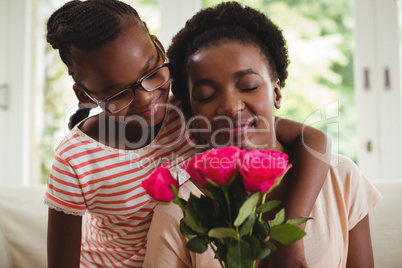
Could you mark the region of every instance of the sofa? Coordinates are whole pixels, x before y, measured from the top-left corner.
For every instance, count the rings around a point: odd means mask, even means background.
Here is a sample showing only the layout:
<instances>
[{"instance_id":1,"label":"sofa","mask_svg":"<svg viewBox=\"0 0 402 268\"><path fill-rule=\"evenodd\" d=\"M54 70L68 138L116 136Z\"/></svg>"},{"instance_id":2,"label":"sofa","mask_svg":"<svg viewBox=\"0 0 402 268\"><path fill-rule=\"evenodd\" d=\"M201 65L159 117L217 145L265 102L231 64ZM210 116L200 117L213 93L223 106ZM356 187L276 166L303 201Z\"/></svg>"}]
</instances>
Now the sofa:
<instances>
[{"instance_id":1,"label":"sofa","mask_svg":"<svg viewBox=\"0 0 402 268\"><path fill-rule=\"evenodd\" d=\"M46 237L47 215L47 207L43 202L43 197L46 190L46 186L38 186L34 187L0 187L0 268L37 268L46 267ZM375 181L373 182L384 198L370 213L371 234L373 246L375 262L375 267L382 268L391 268L402 267L402 180L398 181Z\"/></svg>"}]
</instances>

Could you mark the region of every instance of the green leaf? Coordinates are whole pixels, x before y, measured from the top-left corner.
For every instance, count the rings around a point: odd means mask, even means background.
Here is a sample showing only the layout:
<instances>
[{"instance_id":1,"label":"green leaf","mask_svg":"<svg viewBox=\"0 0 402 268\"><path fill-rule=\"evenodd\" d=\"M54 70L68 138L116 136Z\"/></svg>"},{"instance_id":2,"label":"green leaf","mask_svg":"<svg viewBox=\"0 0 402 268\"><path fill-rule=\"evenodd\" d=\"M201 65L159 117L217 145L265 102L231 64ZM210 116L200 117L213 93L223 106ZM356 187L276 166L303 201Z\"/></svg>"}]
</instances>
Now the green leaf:
<instances>
[{"instance_id":1,"label":"green leaf","mask_svg":"<svg viewBox=\"0 0 402 268\"><path fill-rule=\"evenodd\" d=\"M264 241L261 241L257 238L253 236L246 236L242 238L242 239L248 243L252 251L252 259L255 260L264 258L271 252L269 248L265 245Z\"/></svg>"},{"instance_id":2,"label":"green leaf","mask_svg":"<svg viewBox=\"0 0 402 268\"><path fill-rule=\"evenodd\" d=\"M237 237L237 233L235 229L231 228L220 227L218 228L214 228L209 231L208 234L209 237L220 238L233 238Z\"/></svg>"},{"instance_id":3,"label":"green leaf","mask_svg":"<svg viewBox=\"0 0 402 268\"><path fill-rule=\"evenodd\" d=\"M252 235L255 236L261 240L263 240L267 238L270 233L270 228L269 224L265 222L255 221L255 223L253 227L253 231Z\"/></svg>"},{"instance_id":4,"label":"green leaf","mask_svg":"<svg viewBox=\"0 0 402 268\"><path fill-rule=\"evenodd\" d=\"M207 188L210 192L210 196L214 201L212 207L213 207L211 211L215 216L216 214L215 221L211 227L220 226L227 226L227 224L226 224L229 220L229 211L225 197L224 193L220 187L215 187L211 186Z\"/></svg>"},{"instance_id":5,"label":"green leaf","mask_svg":"<svg viewBox=\"0 0 402 268\"><path fill-rule=\"evenodd\" d=\"M299 218L289 219L285 222L288 224L289 224L297 226L311 219L314 219L311 217L297 217Z\"/></svg>"},{"instance_id":6,"label":"green leaf","mask_svg":"<svg viewBox=\"0 0 402 268\"><path fill-rule=\"evenodd\" d=\"M227 263L230 268L244 268L249 267L251 268L253 264L253 259L251 258L252 254L252 251L249 245L246 241L242 240L236 240L236 241L230 244L228 250L227 259Z\"/></svg>"},{"instance_id":7,"label":"green leaf","mask_svg":"<svg viewBox=\"0 0 402 268\"><path fill-rule=\"evenodd\" d=\"M276 225L282 224L284 222L285 218L285 210L283 209L281 209L275 216L274 220L272 221L271 226L272 227Z\"/></svg>"},{"instance_id":8,"label":"green leaf","mask_svg":"<svg viewBox=\"0 0 402 268\"><path fill-rule=\"evenodd\" d=\"M206 251L208 247L207 241L204 238L200 237L194 237L187 242L186 247L188 249L191 251L198 253L202 253Z\"/></svg>"},{"instance_id":9,"label":"green leaf","mask_svg":"<svg viewBox=\"0 0 402 268\"><path fill-rule=\"evenodd\" d=\"M274 239L284 245L289 245L305 236L305 231L298 227L290 224L279 224L281 225L276 225L271 227L270 237Z\"/></svg>"},{"instance_id":10,"label":"green leaf","mask_svg":"<svg viewBox=\"0 0 402 268\"><path fill-rule=\"evenodd\" d=\"M239 211L239 213L237 217L234 222L234 226L239 226L248 218L250 214L256 206L258 202L260 194L261 193L257 192L252 195L244 202Z\"/></svg>"},{"instance_id":11,"label":"green leaf","mask_svg":"<svg viewBox=\"0 0 402 268\"><path fill-rule=\"evenodd\" d=\"M180 230L181 234L182 234L186 237L190 239L196 236L196 233L187 225L183 219L181 219L180 222Z\"/></svg>"},{"instance_id":12,"label":"green leaf","mask_svg":"<svg viewBox=\"0 0 402 268\"><path fill-rule=\"evenodd\" d=\"M233 221L238 215L240 208L243 204L249 197L243 184L241 174L239 174L229 187L228 191L230 200L231 213L233 218L232 217Z\"/></svg>"},{"instance_id":13,"label":"green leaf","mask_svg":"<svg viewBox=\"0 0 402 268\"><path fill-rule=\"evenodd\" d=\"M250 231L254 224L257 216L253 211L249 216L245 223L241 226L240 231L239 230L240 236L242 236L247 235Z\"/></svg>"},{"instance_id":14,"label":"green leaf","mask_svg":"<svg viewBox=\"0 0 402 268\"><path fill-rule=\"evenodd\" d=\"M264 240L264 244L272 251L276 251L277 250L277 246L271 242L267 241L266 243Z\"/></svg>"},{"instance_id":15,"label":"green leaf","mask_svg":"<svg viewBox=\"0 0 402 268\"><path fill-rule=\"evenodd\" d=\"M198 233L203 233L206 231L204 226L201 223L201 219L198 218L201 216L198 212L201 209L198 209L198 205L199 199L195 196L191 194L190 195L189 200L188 200L185 212L185 215L183 219L186 224L194 231Z\"/></svg>"},{"instance_id":16,"label":"green leaf","mask_svg":"<svg viewBox=\"0 0 402 268\"><path fill-rule=\"evenodd\" d=\"M260 251L258 257L257 255L257 259L262 259L266 257L271 253L271 250L264 242L263 240L261 243L260 241Z\"/></svg>"},{"instance_id":17,"label":"green leaf","mask_svg":"<svg viewBox=\"0 0 402 268\"><path fill-rule=\"evenodd\" d=\"M278 206L281 202L282 201L277 200L273 200L268 202L267 202L259 206L256 211L258 213L265 213L270 211Z\"/></svg>"}]
</instances>

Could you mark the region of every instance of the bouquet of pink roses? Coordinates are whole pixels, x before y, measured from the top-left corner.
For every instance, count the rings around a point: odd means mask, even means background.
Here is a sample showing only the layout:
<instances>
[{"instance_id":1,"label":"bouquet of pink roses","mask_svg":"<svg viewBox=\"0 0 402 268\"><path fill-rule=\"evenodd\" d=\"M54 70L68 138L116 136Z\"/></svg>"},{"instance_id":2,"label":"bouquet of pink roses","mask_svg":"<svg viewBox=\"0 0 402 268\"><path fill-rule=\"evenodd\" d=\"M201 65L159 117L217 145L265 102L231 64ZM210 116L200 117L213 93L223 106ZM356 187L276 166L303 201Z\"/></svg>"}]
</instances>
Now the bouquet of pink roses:
<instances>
[{"instance_id":1,"label":"bouquet of pink roses","mask_svg":"<svg viewBox=\"0 0 402 268\"><path fill-rule=\"evenodd\" d=\"M172 201L182 208L184 215L180 223L180 232L189 239L186 247L193 252L203 253L210 245L222 267L251 267L255 266L255 260L264 258L277 247L267 240L271 238L285 245L291 244L304 236L305 232L297 226L310 218L302 217L285 221L285 214L283 209L278 212L271 223L262 218L262 214L271 211L279 205L281 201L273 201L265 202L266 196L275 186L279 184L284 175L291 166L288 162L288 156L281 152L269 150L262 151L258 150L246 151L234 146L210 150L189 160L184 168L198 186L208 190L210 195L198 197L191 194L188 200L184 200L178 197L178 184L171 174L166 165L160 167L146 180L142 184L149 195L158 202L167 204Z\"/></svg>"}]
</instances>

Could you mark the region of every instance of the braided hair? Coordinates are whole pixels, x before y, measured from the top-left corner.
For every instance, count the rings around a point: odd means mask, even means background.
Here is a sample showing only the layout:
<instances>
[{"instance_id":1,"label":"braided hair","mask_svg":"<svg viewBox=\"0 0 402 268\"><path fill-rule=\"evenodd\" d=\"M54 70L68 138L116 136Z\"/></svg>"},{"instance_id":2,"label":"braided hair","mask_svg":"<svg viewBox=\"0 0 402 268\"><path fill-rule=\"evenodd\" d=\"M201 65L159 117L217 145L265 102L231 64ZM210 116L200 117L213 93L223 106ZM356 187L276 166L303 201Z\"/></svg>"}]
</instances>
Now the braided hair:
<instances>
[{"instance_id":1,"label":"braided hair","mask_svg":"<svg viewBox=\"0 0 402 268\"><path fill-rule=\"evenodd\" d=\"M73 0L65 4L51 15L47 23L47 42L51 45L53 49L58 49L60 57L67 67L70 74L75 81L75 75L72 66L72 58L70 50L71 46L75 46L86 51L99 47L116 38L122 32L125 22L131 19L144 29L144 32L149 33L146 24L142 21L137 12L133 7L118 0L86 0L88 1ZM69 125L70 129L77 123L88 116L90 110L83 105L79 105L79 109L76 114L71 117Z\"/></svg>"},{"instance_id":2,"label":"braided hair","mask_svg":"<svg viewBox=\"0 0 402 268\"><path fill-rule=\"evenodd\" d=\"M223 39L239 41L244 44L254 44L258 46L267 59L270 66L271 77L280 79L281 86L285 86L285 81L288 75L287 68L289 64L288 53L286 43L281 30L264 14L247 6L243 6L236 2L225 2L213 7L207 8L200 11L187 21L185 27L174 36L167 52L167 55L170 60L170 70L173 81L172 91L175 96L182 101L182 110L186 117L191 116L191 111L188 86L187 83L187 67L188 59L195 53L201 49L217 43Z\"/></svg>"}]
</instances>

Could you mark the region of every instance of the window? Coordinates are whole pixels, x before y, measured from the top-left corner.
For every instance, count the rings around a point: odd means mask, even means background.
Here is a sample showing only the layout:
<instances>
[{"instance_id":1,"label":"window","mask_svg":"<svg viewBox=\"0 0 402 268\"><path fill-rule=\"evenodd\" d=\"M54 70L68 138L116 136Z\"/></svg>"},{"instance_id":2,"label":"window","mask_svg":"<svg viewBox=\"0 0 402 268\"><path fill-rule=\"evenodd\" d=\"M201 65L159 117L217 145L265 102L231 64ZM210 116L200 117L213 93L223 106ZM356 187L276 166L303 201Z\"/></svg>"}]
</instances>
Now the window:
<instances>
[{"instance_id":1,"label":"window","mask_svg":"<svg viewBox=\"0 0 402 268\"><path fill-rule=\"evenodd\" d=\"M283 99L283 107L277 111L277 115L301 122L318 128L329 133L332 138L332 151L343 154L356 161L357 155L356 110L354 95L353 64L353 23L352 0L326 1L303 0L305 1L286 0L258 1L244 0L239 2L246 4L263 12L283 30L289 49L290 65L288 69L289 73L285 88L282 89ZM203 7L211 6L224 1L212 0L203 0Z\"/></svg>"}]
</instances>

